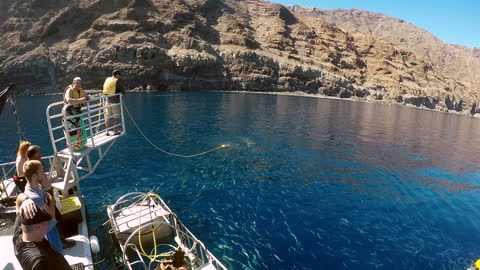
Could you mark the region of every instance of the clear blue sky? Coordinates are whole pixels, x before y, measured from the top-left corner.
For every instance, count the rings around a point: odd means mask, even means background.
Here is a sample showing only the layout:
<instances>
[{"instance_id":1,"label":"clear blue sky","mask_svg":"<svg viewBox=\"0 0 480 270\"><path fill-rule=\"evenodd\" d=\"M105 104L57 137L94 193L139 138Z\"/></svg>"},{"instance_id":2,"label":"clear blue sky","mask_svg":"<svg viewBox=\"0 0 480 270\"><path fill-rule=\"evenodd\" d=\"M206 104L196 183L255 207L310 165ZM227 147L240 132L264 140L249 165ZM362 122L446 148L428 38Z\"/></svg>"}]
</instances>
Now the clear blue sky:
<instances>
[{"instance_id":1,"label":"clear blue sky","mask_svg":"<svg viewBox=\"0 0 480 270\"><path fill-rule=\"evenodd\" d=\"M318 0L270 0L268 1L289 5L296 4L304 6L328 9L342 8L347 9L355 8L384 14L410 22L428 31L447 43L464 45L470 47L480 47L480 0L416 0L332 0L328 1Z\"/></svg>"}]
</instances>

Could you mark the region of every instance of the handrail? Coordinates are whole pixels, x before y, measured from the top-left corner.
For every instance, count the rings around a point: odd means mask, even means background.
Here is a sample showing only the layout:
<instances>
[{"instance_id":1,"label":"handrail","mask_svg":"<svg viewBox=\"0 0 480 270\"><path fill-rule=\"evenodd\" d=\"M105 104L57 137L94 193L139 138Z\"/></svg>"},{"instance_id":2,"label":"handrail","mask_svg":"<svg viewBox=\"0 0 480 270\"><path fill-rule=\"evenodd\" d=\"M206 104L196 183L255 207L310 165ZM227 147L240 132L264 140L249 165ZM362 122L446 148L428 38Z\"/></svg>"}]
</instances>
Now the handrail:
<instances>
[{"instance_id":1,"label":"handrail","mask_svg":"<svg viewBox=\"0 0 480 270\"><path fill-rule=\"evenodd\" d=\"M16 161L12 161L10 162L2 163L0 164L0 168L5 167L11 165L15 165L16 163ZM48 156L47 156L40 158L43 160L48 159L50 162L50 160L53 161L54 156L52 155Z\"/></svg>"},{"instance_id":2,"label":"handrail","mask_svg":"<svg viewBox=\"0 0 480 270\"><path fill-rule=\"evenodd\" d=\"M105 109L113 107L120 106L120 104L111 104L104 106L97 109L89 110L87 108L87 111L83 112L82 113L70 116L65 116L65 120L66 118L67 120L76 118L80 116L83 116L88 115L93 112L93 113L105 110ZM67 108L70 106L66 106Z\"/></svg>"},{"instance_id":3,"label":"handrail","mask_svg":"<svg viewBox=\"0 0 480 270\"><path fill-rule=\"evenodd\" d=\"M16 161L10 161L12 162L1 163L0 165L1 175L0 179L0 183L3 189L6 191L8 186L12 184L13 180L12 181L13 176L16 172ZM50 168L54 165L53 164L54 156L46 156L41 158L43 159L41 160L48 160ZM9 178L11 182L10 182L5 185L5 184ZM0 193L0 198L3 198L3 193ZM7 197L11 195L7 193L6 193L5 193ZM11 167L12 168L8 169L7 169L10 165Z\"/></svg>"},{"instance_id":4,"label":"handrail","mask_svg":"<svg viewBox=\"0 0 480 270\"><path fill-rule=\"evenodd\" d=\"M104 96L102 95L91 98L83 103L83 109L79 114L71 115L67 115L67 110L74 104L66 104L62 101L56 102L49 105L46 110L47 121L52 148L55 154L64 148L63 143L64 139L69 150L71 156L74 157L73 149L72 145L86 139L90 146L95 147L95 136L104 132L120 126L125 130L125 126L123 113L123 109L121 105L123 101L122 94L116 94ZM80 117L83 119L84 125L79 127L73 127L69 128L68 120L77 119ZM79 130L85 130L86 134L86 137L72 139L67 135ZM109 108L113 108L114 107L119 107L120 113L113 115L105 116L102 112ZM106 119L118 118L120 122L116 125L111 124L107 130L105 123ZM106 103L105 100L115 96L119 97L121 103L112 104ZM62 128L63 132L58 131ZM62 146L58 144L62 142Z\"/></svg>"}]
</instances>

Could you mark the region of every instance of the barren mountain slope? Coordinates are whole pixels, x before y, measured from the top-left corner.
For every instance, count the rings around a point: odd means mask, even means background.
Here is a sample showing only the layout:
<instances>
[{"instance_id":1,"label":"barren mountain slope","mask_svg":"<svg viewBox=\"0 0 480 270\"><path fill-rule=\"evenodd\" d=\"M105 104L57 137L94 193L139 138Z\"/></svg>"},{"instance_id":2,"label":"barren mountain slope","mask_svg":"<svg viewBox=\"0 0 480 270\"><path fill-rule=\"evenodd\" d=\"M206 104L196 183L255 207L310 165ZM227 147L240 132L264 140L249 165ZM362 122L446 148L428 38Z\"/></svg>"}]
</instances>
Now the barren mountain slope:
<instances>
[{"instance_id":1,"label":"barren mountain slope","mask_svg":"<svg viewBox=\"0 0 480 270\"><path fill-rule=\"evenodd\" d=\"M350 34L318 19L293 14L284 6L256 0L85 0L78 1L49 0L8 0L1 3L7 12L0 13L0 85L13 81L26 93L61 92L74 76L81 76L85 88L100 88L105 77L115 68L123 70L122 78L130 88L149 85L155 89L179 89L183 90L212 89L269 91L301 91L335 96L408 103L437 109L470 112L472 105L475 110L478 98L460 81L445 75L428 61L401 47L360 34Z\"/></svg>"},{"instance_id":2,"label":"barren mountain slope","mask_svg":"<svg viewBox=\"0 0 480 270\"><path fill-rule=\"evenodd\" d=\"M315 8L308 8L295 5L288 8L299 14L316 17L321 19L338 27L347 32L357 32L390 42L395 45L404 47L431 62L434 68L441 72L446 76L453 78L463 83L470 89L478 93L480 90L480 48L470 48L458 45L447 44L427 31L405 21L382 14L356 9L347 10L343 9L326 10Z\"/></svg>"}]
</instances>

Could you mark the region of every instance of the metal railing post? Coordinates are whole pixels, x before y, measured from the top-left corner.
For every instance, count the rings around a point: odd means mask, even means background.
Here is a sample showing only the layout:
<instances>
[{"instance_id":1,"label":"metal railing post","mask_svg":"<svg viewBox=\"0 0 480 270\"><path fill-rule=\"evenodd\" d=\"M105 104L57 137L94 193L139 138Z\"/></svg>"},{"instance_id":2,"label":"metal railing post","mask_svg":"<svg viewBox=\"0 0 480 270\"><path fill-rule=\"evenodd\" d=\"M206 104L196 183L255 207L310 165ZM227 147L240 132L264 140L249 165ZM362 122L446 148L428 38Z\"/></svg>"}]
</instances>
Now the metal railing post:
<instances>
[{"instance_id":1,"label":"metal railing post","mask_svg":"<svg viewBox=\"0 0 480 270\"><path fill-rule=\"evenodd\" d=\"M50 137L51 142L54 153L58 152L57 151L56 145L53 133L51 121L50 116L50 111L51 107L49 106L48 105L46 112L47 123Z\"/></svg>"},{"instance_id":2,"label":"metal railing post","mask_svg":"<svg viewBox=\"0 0 480 270\"><path fill-rule=\"evenodd\" d=\"M66 108L70 107L68 106L73 106L70 104L66 104L62 109L62 120L64 128L65 133L64 135L66 139L66 143L67 147L69 150L71 158L72 159L74 158L73 149L72 151L73 147L71 144L69 136L69 131L67 122L66 117Z\"/></svg>"},{"instance_id":3,"label":"metal railing post","mask_svg":"<svg viewBox=\"0 0 480 270\"><path fill-rule=\"evenodd\" d=\"M89 127L89 131L90 135L89 138L91 138L92 142L92 146L95 147L94 136L92 132L92 125L91 123L92 121L90 107L90 102L91 101L87 100L87 105L88 117Z\"/></svg>"},{"instance_id":4,"label":"metal railing post","mask_svg":"<svg viewBox=\"0 0 480 270\"><path fill-rule=\"evenodd\" d=\"M125 124L124 118L123 103L123 94L120 93L119 96L120 94L120 103L119 105L121 110L122 126L122 132L125 133L126 133Z\"/></svg>"}]
</instances>

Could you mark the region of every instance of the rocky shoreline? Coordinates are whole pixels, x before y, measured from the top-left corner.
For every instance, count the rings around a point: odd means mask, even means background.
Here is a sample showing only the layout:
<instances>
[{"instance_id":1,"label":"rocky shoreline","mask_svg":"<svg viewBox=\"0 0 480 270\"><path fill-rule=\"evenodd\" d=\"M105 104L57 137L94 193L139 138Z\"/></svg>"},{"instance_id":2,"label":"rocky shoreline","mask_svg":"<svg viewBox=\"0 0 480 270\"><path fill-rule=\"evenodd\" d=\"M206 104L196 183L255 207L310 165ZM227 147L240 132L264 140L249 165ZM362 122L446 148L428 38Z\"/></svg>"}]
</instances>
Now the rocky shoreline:
<instances>
[{"instance_id":1,"label":"rocky shoreline","mask_svg":"<svg viewBox=\"0 0 480 270\"><path fill-rule=\"evenodd\" d=\"M387 105L403 106L404 107L417 109L451 114L463 116L467 116L476 118L480 118L480 113L470 114L472 113L454 111L442 110L429 108L424 106L418 106L411 104L406 103L388 102L371 99L371 100L360 99L355 97L351 98L345 98L326 96L325 95L311 94L299 91L291 92L266 92L244 91L212 91L215 92L225 92L230 93L232 92L248 94L261 94L272 95L295 96L315 98L328 99L348 101L357 102L371 103Z\"/></svg>"},{"instance_id":2,"label":"rocky shoreline","mask_svg":"<svg viewBox=\"0 0 480 270\"><path fill-rule=\"evenodd\" d=\"M79 1L45 0L39 1L18 0L0 2L0 85L16 82L19 94L32 95L60 92L76 76L82 77L85 89L98 89L113 69L120 69L126 88L142 91L150 89L192 91L219 89L230 91L274 92L278 94L289 94L395 104L405 104L428 109L474 115L480 113L480 98L476 90L449 76L425 59L403 47L359 33L349 33L319 19L298 14L281 5L257 0L184 0L180 1L160 0L83 0Z\"/></svg>"},{"instance_id":3,"label":"rocky shoreline","mask_svg":"<svg viewBox=\"0 0 480 270\"><path fill-rule=\"evenodd\" d=\"M279 91L257 91L235 90L209 90L211 91L204 90L203 92L235 93L242 94L257 94L272 95L289 96L304 97L336 100L356 102L373 103L377 104L390 105L400 106L417 109L438 112L447 113L462 116L467 116L476 118L480 118L480 113L470 114L472 113L434 109L423 106L417 106L412 104L404 103L399 103L391 101L387 102L379 100L370 99L370 100L353 97L347 98L335 97L317 94L311 94L300 91L293 91L289 92ZM135 88L137 89L126 90L126 93L149 93L154 92L158 93L181 92L186 92L179 90L158 90L152 89L144 90L139 88ZM64 93L58 92L56 93L34 94L24 95L26 94L21 94L18 96L46 96L61 95ZM86 90L84 91L90 94L100 94L103 92L100 90ZM200 92L198 91L191 91L194 92Z\"/></svg>"}]
</instances>

